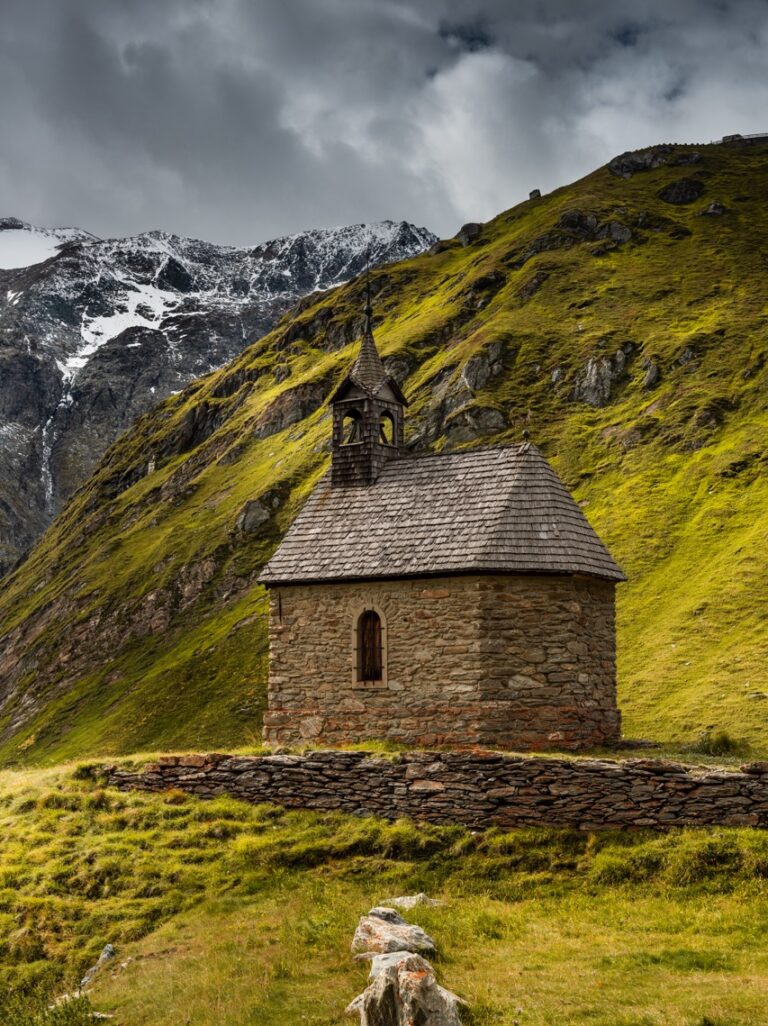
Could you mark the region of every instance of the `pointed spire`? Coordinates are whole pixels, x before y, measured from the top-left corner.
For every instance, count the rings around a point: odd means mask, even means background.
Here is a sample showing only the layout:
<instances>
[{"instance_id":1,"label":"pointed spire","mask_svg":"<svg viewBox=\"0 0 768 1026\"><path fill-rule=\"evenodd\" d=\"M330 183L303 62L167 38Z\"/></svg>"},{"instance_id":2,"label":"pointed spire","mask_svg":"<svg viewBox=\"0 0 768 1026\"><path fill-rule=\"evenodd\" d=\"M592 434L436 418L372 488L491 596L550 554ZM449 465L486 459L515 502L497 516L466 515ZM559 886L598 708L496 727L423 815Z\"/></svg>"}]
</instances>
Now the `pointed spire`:
<instances>
[{"instance_id":1,"label":"pointed spire","mask_svg":"<svg viewBox=\"0 0 768 1026\"><path fill-rule=\"evenodd\" d=\"M368 391L374 393L378 390L387 375L381 359L376 347L372 329L372 312L369 269L367 263L366 268L366 304L364 309L365 321L359 355L349 375L356 384Z\"/></svg>"}]
</instances>

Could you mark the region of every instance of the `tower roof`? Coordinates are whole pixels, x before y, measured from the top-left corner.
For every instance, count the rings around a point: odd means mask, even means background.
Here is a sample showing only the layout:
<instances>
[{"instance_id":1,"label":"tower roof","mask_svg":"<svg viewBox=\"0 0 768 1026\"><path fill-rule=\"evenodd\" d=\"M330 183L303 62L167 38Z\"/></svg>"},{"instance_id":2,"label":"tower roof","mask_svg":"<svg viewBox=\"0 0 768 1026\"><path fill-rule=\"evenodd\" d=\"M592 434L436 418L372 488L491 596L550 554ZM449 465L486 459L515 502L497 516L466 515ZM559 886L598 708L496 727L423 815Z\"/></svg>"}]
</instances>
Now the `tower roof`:
<instances>
[{"instance_id":1,"label":"tower roof","mask_svg":"<svg viewBox=\"0 0 768 1026\"><path fill-rule=\"evenodd\" d=\"M356 361L340 385L331 397L332 402L343 397L350 383L373 396L377 395L385 384L389 386L398 402L405 406L409 405L397 382L387 373L375 343L372 327L372 311L369 280L366 279L366 290L365 322L359 351Z\"/></svg>"},{"instance_id":2,"label":"tower roof","mask_svg":"<svg viewBox=\"0 0 768 1026\"><path fill-rule=\"evenodd\" d=\"M388 376L375 344L371 323L371 307L366 305L366 320L359 353L357 359L350 372L349 376L356 384L365 390L375 394L379 389Z\"/></svg>"},{"instance_id":3,"label":"tower roof","mask_svg":"<svg viewBox=\"0 0 768 1026\"><path fill-rule=\"evenodd\" d=\"M457 453L399 458L386 463L373 485L344 489L334 488L328 476L319 483L260 576L261 583L274 584L466 573L530 573L585 574L613 581L626 579L553 469L534 445L526 443Z\"/></svg>"}]
</instances>

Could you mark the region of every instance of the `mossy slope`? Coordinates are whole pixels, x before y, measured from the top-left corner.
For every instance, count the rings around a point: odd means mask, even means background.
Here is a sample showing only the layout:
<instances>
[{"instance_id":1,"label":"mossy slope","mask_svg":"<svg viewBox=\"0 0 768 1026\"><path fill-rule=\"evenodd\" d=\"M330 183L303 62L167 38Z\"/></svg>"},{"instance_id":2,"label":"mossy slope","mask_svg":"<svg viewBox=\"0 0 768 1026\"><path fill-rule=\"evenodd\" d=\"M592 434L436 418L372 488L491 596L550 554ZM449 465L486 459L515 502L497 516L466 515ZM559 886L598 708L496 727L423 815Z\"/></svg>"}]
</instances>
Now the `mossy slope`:
<instances>
[{"instance_id":1,"label":"mossy slope","mask_svg":"<svg viewBox=\"0 0 768 1026\"><path fill-rule=\"evenodd\" d=\"M689 147L666 154L667 165L623 179L602 168L577 183L499 215L467 248L452 240L440 251L373 273L377 340L411 402L409 424L413 445L437 447L518 440L524 423L575 494L629 576L619 599L620 694L626 733L682 742L713 723L759 747L768 725L768 484L766 477L768 310L765 283L767 149L705 146L697 163L683 166ZM53 761L86 752L245 744L258 738L266 669L263 591L254 584L256 573L328 461L329 420L326 398L351 361L361 322L361 282L311 298L228 366L160 405L122 438L23 565L6 581L0 604L3 625L1 755L7 760ZM672 207L658 196L663 187L678 178L696 178L705 192L695 203ZM236 531L237 512L257 498L264 521L256 533ZM604 406L592 407L580 398L596 388L611 391ZM727 207L719 217L702 215L713 200Z\"/></svg>"}]
</instances>

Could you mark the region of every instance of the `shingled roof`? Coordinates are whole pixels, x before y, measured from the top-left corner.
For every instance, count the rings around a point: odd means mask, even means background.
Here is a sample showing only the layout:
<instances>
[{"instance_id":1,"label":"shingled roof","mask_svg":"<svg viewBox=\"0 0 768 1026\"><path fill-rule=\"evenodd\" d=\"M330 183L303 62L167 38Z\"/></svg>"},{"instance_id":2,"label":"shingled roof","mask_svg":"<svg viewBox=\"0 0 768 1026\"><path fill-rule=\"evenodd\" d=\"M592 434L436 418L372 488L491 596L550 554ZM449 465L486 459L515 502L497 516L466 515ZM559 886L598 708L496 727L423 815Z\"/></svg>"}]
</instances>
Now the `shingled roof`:
<instances>
[{"instance_id":1,"label":"shingled roof","mask_svg":"<svg viewBox=\"0 0 768 1026\"><path fill-rule=\"evenodd\" d=\"M375 394L387 378L387 374L375 344L372 332L370 315L367 314L365 327L361 341L360 351L357 359L348 376L357 384L365 390Z\"/></svg>"},{"instance_id":2,"label":"shingled roof","mask_svg":"<svg viewBox=\"0 0 768 1026\"><path fill-rule=\"evenodd\" d=\"M479 572L587 574L614 581L626 579L557 475L534 445L526 443L442 455L407 456L387 462L375 483L365 487L332 488L329 475L319 483L258 579L267 585Z\"/></svg>"}]
</instances>

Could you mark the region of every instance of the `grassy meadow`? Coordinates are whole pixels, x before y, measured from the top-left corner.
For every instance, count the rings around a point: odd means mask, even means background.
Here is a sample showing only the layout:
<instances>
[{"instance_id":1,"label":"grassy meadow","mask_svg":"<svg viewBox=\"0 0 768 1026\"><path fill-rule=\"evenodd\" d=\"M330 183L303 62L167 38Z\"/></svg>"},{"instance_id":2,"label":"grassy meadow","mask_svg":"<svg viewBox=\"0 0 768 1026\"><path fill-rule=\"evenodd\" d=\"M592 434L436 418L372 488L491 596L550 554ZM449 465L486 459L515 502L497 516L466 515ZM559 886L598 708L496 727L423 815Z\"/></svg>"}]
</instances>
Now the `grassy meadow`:
<instances>
[{"instance_id":1,"label":"grassy meadow","mask_svg":"<svg viewBox=\"0 0 768 1026\"><path fill-rule=\"evenodd\" d=\"M744 829L590 834L555 830L476 831L251 806L226 798L203 802L173 791L163 795L124 794L101 787L90 771L67 768L0 774L0 994L3 1026L84 1026L95 1008L123 1026L299 1026L335 1026L347 1021L343 1008L365 985L365 967L352 961L349 946L358 916L393 895L424 890L446 904L407 913L435 937L440 951L436 964L442 982L469 1001L464 1022L473 1026L764 1026L768 981L768 834ZM49 998L73 987L107 942L115 945L118 955L99 976L86 1002L48 1010Z\"/></svg>"}]
</instances>

